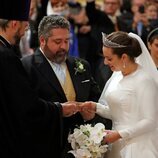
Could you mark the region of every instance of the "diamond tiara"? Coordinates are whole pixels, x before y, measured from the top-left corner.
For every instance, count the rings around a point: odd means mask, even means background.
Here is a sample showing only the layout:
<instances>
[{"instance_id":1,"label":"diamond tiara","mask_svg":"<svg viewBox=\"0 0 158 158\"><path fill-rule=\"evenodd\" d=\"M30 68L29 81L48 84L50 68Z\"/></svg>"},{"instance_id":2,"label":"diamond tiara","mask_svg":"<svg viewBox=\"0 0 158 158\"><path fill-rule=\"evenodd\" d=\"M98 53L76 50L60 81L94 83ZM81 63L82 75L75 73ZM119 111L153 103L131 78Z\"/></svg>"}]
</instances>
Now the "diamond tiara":
<instances>
[{"instance_id":1,"label":"diamond tiara","mask_svg":"<svg viewBox=\"0 0 158 158\"><path fill-rule=\"evenodd\" d=\"M106 33L105 35L102 31L102 36L103 46L111 48L124 48L128 46L121 45L117 43L111 41L106 38Z\"/></svg>"}]
</instances>

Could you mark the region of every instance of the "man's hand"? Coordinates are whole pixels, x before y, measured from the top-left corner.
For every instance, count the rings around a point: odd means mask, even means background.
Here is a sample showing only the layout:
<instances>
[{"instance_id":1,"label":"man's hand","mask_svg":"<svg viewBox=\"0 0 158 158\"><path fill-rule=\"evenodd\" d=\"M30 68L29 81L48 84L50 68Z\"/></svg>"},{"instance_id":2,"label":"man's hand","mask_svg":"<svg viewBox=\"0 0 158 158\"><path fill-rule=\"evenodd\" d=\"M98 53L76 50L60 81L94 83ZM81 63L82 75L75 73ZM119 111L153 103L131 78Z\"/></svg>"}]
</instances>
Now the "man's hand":
<instances>
[{"instance_id":1,"label":"man's hand","mask_svg":"<svg viewBox=\"0 0 158 158\"><path fill-rule=\"evenodd\" d=\"M75 114L80 110L79 106L77 106L76 102L67 102L60 104L62 105L63 113L63 117L67 117L71 116Z\"/></svg>"}]
</instances>

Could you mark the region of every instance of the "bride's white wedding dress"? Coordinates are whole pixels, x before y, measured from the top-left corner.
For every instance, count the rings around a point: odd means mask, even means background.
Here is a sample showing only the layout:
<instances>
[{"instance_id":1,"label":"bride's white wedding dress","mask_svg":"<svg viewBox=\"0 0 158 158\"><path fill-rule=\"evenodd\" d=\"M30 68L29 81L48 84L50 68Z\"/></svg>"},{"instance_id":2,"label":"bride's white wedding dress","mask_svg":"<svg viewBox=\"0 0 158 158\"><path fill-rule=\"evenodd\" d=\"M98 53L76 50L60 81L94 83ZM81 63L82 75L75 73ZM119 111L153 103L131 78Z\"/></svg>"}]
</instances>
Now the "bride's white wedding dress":
<instances>
[{"instance_id":1,"label":"bride's white wedding dress","mask_svg":"<svg viewBox=\"0 0 158 158\"><path fill-rule=\"evenodd\" d=\"M123 138L112 145L112 149L109 156L111 158L158 158L158 127L157 129L158 111L157 112L158 105L157 101L158 96L156 91L158 90L156 84L148 73L144 72L144 69L140 66L138 66L137 70L131 74L127 76L123 77L120 71L113 74L112 80L107 83L97 105L97 114L103 117L112 119L113 123L113 128L119 132L122 137Z\"/></svg>"}]
</instances>

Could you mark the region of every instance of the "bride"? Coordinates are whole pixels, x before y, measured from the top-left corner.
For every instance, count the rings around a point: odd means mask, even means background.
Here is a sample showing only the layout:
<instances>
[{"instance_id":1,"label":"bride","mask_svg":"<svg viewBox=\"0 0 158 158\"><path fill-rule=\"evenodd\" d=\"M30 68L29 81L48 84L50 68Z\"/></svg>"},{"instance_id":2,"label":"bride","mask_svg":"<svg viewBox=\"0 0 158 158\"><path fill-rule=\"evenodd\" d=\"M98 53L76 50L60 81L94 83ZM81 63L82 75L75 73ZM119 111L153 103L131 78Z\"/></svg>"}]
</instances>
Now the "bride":
<instances>
[{"instance_id":1,"label":"bride","mask_svg":"<svg viewBox=\"0 0 158 158\"><path fill-rule=\"evenodd\" d=\"M98 103L88 101L82 104L82 114L84 119L88 120L93 118L96 112L100 116L111 119L113 122L113 130L107 131L107 135L104 140L104 142L112 144L112 149L109 154L109 158L158 158L158 126L157 122L158 116L157 117L158 111L157 112L158 104L157 100L158 88L158 73L156 68L146 47L140 38L140 37L135 34L131 33L128 34L124 32L114 32L107 36L103 33L103 53L105 60L104 59L105 64L109 65L111 69L114 73L105 86L101 96Z\"/></svg>"}]
</instances>

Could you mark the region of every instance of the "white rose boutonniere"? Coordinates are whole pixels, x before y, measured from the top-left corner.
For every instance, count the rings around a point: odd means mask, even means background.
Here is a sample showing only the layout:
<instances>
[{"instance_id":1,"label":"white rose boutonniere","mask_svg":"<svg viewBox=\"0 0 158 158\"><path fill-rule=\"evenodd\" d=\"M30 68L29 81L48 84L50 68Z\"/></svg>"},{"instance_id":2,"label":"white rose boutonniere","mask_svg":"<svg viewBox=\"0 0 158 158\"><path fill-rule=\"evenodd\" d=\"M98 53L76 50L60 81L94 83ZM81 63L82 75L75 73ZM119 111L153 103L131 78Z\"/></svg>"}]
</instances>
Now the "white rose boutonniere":
<instances>
[{"instance_id":1,"label":"white rose boutonniere","mask_svg":"<svg viewBox=\"0 0 158 158\"><path fill-rule=\"evenodd\" d=\"M78 73L82 73L87 70L85 69L83 64L80 60L76 60L75 62L76 66L74 69L75 69L75 75Z\"/></svg>"},{"instance_id":2,"label":"white rose boutonniere","mask_svg":"<svg viewBox=\"0 0 158 158\"><path fill-rule=\"evenodd\" d=\"M108 145L106 144L102 144L103 137L106 135L105 128L104 124L100 123L97 123L94 127L89 124L85 125L81 125L79 128L75 128L73 133L68 135L68 142L71 143L72 150L68 152L71 153L76 157L74 158L102 158L104 154L108 149Z\"/></svg>"}]
</instances>

